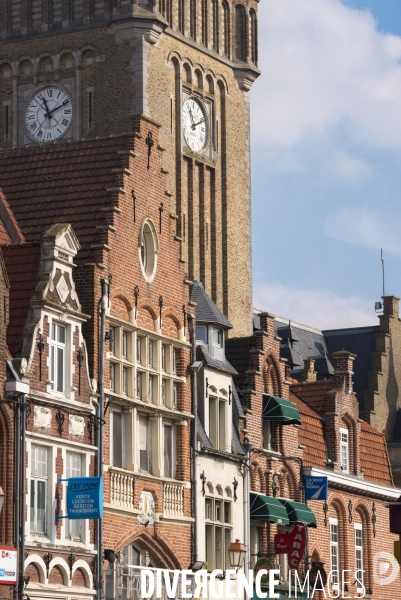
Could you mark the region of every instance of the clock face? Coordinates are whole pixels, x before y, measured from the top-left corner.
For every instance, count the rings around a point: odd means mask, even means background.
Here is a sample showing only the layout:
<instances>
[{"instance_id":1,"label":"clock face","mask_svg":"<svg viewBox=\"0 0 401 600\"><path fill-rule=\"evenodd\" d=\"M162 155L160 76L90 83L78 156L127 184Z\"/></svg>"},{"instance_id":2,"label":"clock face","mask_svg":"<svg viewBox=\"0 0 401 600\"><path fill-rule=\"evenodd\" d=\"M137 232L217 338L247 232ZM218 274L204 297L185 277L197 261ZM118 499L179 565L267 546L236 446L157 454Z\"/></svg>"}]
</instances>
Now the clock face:
<instances>
[{"instance_id":1,"label":"clock face","mask_svg":"<svg viewBox=\"0 0 401 600\"><path fill-rule=\"evenodd\" d=\"M50 86L42 89L36 93L30 101L26 109L25 116L25 124L27 132L32 139L39 142L46 141L53 141L62 137L68 130L72 121L73 111L71 97L63 90L55 86Z\"/></svg>"},{"instance_id":2,"label":"clock face","mask_svg":"<svg viewBox=\"0 0 401 600\"><path fill-rule=\"evenodd\" d=\"M207 142L208 132L208 127L206 114L203 107L199 101L191 97L184 101L182 112L182 124L184 139L191 150L195 152L201 152L205 147Z\"/></svg>"}]
</instances>

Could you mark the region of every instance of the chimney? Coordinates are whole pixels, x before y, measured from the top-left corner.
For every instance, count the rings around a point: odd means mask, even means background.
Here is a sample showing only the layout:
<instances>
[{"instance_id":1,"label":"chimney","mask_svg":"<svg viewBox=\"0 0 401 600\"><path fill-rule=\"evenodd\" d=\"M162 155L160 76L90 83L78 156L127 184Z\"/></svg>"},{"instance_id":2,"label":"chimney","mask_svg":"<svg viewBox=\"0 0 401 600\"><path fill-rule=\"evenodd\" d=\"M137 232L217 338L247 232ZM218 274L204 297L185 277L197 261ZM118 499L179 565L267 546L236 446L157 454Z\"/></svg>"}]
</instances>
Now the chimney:
<instances>
[{"instance_id":1,"label":"chimney","mask_svg":"<svg viewBox=\"0 0 401 600\"><path fill-rule=\"evenodd\" d=\"M351 394L353 390L353 383L352 379L353 371L353 362L356 357L356 355L349 352L343 349L343 350L335 352L331 354L334 364L334 377L335 387L343 387L345 394Z\"/></svg>"},{"instance_id":2,"label":"chimney","mask_svg":"<svg viewBox=\"0 0 401 600\"><path fill-rule=\"evenodd\" d=\"M317 379L317 374L314 370L314 366L315 362L313 359L304 359L304 365L303 369L301 373L301 381L304 382L315 382Z\"/></svg>"},{"instance_id":3,"label":"chimney","mask_svg":"<svg viewBox=\"0 0 401 600\"><path fill-rule=\"evenodd\" d=\"M274 337L276 336L275 325L275 315L272 314L267 312L262 312L258 315L260 319L260 327L261 331L263 331Z\"/></svg>"},{"instance_id":4,"label":"chimney","mask_svg":"<svg viewBox=\"0 0 401 600\"><path fill-rule=\"evenodd\" d=\"M383 299L383 312L385 315L389 315L394 316L397 318L399 317L399 300L401 299L395 296L385 296L381 299Z\"/></svg>"}]
</instances>

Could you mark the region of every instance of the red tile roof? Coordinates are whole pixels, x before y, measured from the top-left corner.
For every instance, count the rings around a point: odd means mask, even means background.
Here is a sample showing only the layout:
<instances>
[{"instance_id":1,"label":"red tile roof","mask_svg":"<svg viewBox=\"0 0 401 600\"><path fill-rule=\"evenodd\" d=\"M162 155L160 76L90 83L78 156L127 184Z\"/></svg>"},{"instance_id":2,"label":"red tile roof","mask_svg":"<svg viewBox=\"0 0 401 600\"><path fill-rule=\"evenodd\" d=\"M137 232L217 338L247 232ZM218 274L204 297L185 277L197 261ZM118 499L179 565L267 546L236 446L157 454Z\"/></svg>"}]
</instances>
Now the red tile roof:
<instances>
[{"instance_id":1,"label":"red tile roof","mask_svg":"<svg viewBox=\"0 0 401 600\"><path fill-rule=\"evenodd\" d=\"M41 252L41 247L39 243L32 244L14 245L3 246L1 249L4 259L10 284L10 313L9 324L7 332L7 343L12 356L16 356L19 351L22 340L22 336L28 313L33 292L36 286L38 272Z\"/></svg>"},{"instance_id":2,"label":"red tile roof","mask_svg":"<svg viewBox=\"0 0 401 600\"><path fill-rule=\"evenodd\" d=\"M325 402L326 394L333 388L334 382L333 380L321 380L323 381L312 382L308 382L290 386L291 391L322 416L325 412Z\"/></svg>"},{"instance_id":3,"label":"red tile roof","mask_svg":"<svg viewBox=\"0 0 401 600\"><path fill-rule=\"evenodd\" d=\"M384 435L374 428L365 422L361 422L360 457L361 468L364 469L364 478L379 484L393 486L393 480L389 457L385 440Z\"/></svg>"},{"instance_id":4,"label":"red tile roof","mask_svg":"<svg viewBox=\"0 0 401 600\"><path fill-rule=\"evenodd\" d=\"M290 399L295 405L300 412L301 420L301 426L298 431L298 436L299 443L305 446L303 454L303 460L304 466L313 466L319 468L325 468L327 464L323 461L327 458L327 452L324 437L324 431L322 418L311 408L298 397L294 393L290 392Z\"/></svg>"},{"instance_id":5,"label":"red tile roof","mask_svg":"<svg viewBox=\"0 0 401 600\"><path fill-rule=\"evenodd\" d=\"M99 231L96 226L105 221L104 214L101 210L102 205L110 204L110 194L106 188L115 187L115 174L111 170L120 166L120 158L117 152L126 148L126 137L121 137L46 145L0 152L0 182L12 210L24 235L29 242L40 241L42 234L54 223L71 223L82 247L79 256L80 261L87 262L91 252L91 244L99 242Z\"/></svg>"}]
</instances>

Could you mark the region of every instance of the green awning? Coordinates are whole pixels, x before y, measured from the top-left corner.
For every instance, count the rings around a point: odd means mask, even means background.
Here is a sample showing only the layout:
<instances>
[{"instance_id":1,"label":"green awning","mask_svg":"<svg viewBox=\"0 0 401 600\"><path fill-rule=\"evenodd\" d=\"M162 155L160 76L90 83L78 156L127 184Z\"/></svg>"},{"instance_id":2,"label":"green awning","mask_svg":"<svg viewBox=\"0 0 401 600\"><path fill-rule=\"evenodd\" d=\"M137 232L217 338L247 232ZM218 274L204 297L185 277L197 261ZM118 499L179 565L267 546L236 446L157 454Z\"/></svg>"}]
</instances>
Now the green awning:
<instances>
[{"instance_id":1,"label":"green awning","mask_svg":"<svg viewBox=\"0 0 401 600\"><path fill-rule=\"evenodd\" d=\"M317 527L316 518L314 514L311 510L306 504L297 502L291 500L279 499L280 503L284 506L287 512L288 518L291 525L295 524L296 522L300 522L304 523L309 526L313 527Z\"/></svg>"},{"instance_id":2,"label":"green awning","mask_svg":"<svg viewBox=\"0 0 401 600\"><path fill-rule=\"evenodd\" d=\"M263 419L273 422L280 423L283 425L290 424L296 424L301 425L301 421L300 414L297 408L288 400L266 394L263 394Z\"/></svg>"},{"instance_id":3,"label":"green awning","mask_svg":"<svg viewBox=\"0 0 401 600\"><path fill-rule=\"evenodd\" d=\"M267 521L282 525L289 525L289 520L286 509L278 499L254 492L250 492L250 519L253 521Z\"/></svg>"}]
</instances>

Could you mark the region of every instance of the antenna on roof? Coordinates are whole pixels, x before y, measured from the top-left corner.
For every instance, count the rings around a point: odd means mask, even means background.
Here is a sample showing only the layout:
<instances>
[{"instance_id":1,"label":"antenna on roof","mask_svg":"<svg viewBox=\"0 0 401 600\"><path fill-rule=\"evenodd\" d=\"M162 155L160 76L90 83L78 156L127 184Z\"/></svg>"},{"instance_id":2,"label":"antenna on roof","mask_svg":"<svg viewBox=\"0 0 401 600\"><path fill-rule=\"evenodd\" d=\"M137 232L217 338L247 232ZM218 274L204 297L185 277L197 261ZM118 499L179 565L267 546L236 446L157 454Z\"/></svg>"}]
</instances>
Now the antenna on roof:
<instances>
[{"instance_id":1,"label":"antenna on roof","mask_svg":"<svg viewBox=\"0 0 401 600\"><path fill-rule=\"evenodd\" d=\"M381 254L382 270L382 274L383 292L383 298L385 295L385 278L384 263L383 250L381 247Z\"/></svg>"}]
</instances>

